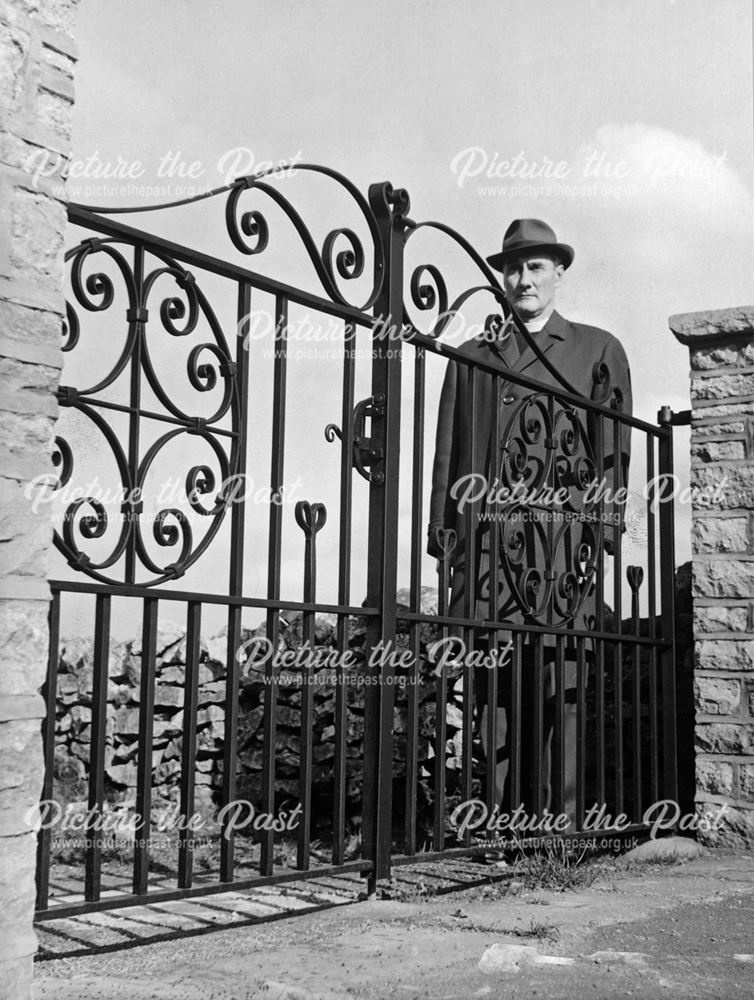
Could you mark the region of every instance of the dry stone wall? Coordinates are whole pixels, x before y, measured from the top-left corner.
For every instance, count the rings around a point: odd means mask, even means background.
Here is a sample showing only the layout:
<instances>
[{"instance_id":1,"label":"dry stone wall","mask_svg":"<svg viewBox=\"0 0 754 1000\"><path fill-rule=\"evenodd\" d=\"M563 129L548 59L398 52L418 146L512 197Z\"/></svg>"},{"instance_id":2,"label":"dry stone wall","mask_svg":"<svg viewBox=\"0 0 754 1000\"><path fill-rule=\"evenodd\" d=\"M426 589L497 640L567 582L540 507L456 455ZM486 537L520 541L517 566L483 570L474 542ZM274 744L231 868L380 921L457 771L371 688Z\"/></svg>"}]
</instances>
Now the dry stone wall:
<instances>
[{"instance_id":1,"label":"dry stone wall","mask_svg":"<svg viewBox=\"0 0 754 1000\"><path fill-rule=\"evenodd\" d=\"M59 803L85 806L91 752L92 638L75 638L61 642L57 681L56 738L54 797ZM183 752L186 631L177 626L162 626L157 638L152 773L153 817L178 803ZM108 665L108 704L105 757L106 796L109 808L119 810L135 805L140 704L141 652L139 639L112 645ZM224 633L200 642L196 769L196 811L209 820L217 813L222 778L227 672L227 637ZM317 616L315 653L325 665L305 671L314 688L312 826L326 840L332 835L332 817L336 689L333 661L337 654L334 616ZM265 626L242 633L239 697L237 796L256 804L261 803L265 697L269 689L265 679ZM346 671L346 788L347 816L353 832L358 832L361 814L365 691L365 620L349 619L349 648L353 666ZM277 690L275 753L277 805L299 798L301 671L282 669ZM420 804L430 804L435 751L436 679L426 648L440 633L432 626L422 626L420 652L419 717ZM446 762L452 794L454 773L460 772L462 711L461 667L451 672L448 703L444 707L447 727ZM394 714L395 749L393 775L398 785L405 775L407 688L399 673ZM281 621L279 654L297 654L303 643L301 615L293 614ZM434 591L422 603L425 613L436 612ZM398 635L397 653L407 648L409 636Z\"/></svg>"}]
</instances>

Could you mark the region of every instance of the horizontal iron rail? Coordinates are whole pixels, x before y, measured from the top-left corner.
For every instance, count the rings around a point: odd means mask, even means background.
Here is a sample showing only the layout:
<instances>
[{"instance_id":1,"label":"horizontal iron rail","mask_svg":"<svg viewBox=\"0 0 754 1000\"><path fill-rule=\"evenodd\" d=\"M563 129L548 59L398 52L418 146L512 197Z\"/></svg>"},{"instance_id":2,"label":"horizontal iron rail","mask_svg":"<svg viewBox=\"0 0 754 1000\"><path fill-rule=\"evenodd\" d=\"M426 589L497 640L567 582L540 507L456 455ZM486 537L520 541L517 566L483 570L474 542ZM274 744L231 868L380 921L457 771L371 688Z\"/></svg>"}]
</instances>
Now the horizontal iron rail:
<instances>
[{"instance_id":1,"label":"horizontal iron rail","mask_svg":"<svg viewBox=\"0 0 754 1000\"><path fill-rule=\"evenodd\" d=\"M458 362L469 368L495 375L504 381L512 383L573 405L594 414L600 414L624 425L641 430L654 437L663 438L667 433L665 428L645 421L604 405L595 402L583 396L573 394L547 383L530 378L508 368L496 366L464 353L458 348L439 342L429 335L414 330L404 331L399 338L404 342Z\"/></svg>"},{"instance_id":2,"label":"horizontal iron rail","mask_svg":"<svg viewBox=\"0 0 754 1000\"><path fill-rule=\"evenodd\" d=\"M315 878L328 877L355 872L370 872L374 864L367 859L338 865L286 872L230 882L216 882L193 886L189 889L178 889L154 890L144 894L122 894L93 901L71 904L59 904L35 912L35 921L40 922L80 915L87 913L128 907L152 905L159 903L218 894L294 881L303 881Z\"/></svg>"},{"instance_id":3,"label":"horizontal iron rail","mask_svg":"<svg viewBox=\"0 0 754 1000\"><path fill-rule=\"evenodd\" d=\"M195 602L225 606L234 606L295 611L310 611L355 616L375 616L379 613L377 608L282 600L276 601L268 599L167 590L125 585L110 585L73 581L50 580L50 587L53 592L67 593L108 594L114 597L127 597L142 599L159 596L160 601ZM633 635L626 633L572 629L560 629L532 624L516 624L479 619L473 620L451 616L429 615L397 609L397 618L404 621L437 625L456 625L468 627L475 630L487 630L492 628L514 632L536 632L555 635L560 634L575 638L602 639L611 642L624 642L661 647L672 641L668 638Z\"/></svg>"},{"instance_id":4,"label":"horizontal iron rail","mask_svg":"<svg viewBox=\"0 0 754 1000\"><path fill-rule=\"evenodd\" d=\"M75 406L79 403L94 405L100 408L131 414L135 412L134 407L105 400L86 392L77 393ZM146 409L138 408L137 412L140 416L186 428L190 430L196 425L193 418L182 419L166 414L162 414ZM213 434L231 438L238 438L238 432L223 428L214 423L209 423L205 425ZM72 405L64 399L60 399L61 405Z\"/></svg>"},{"instance_id":5,"label":"horizontal iron rail","mask_svg":"<svg viewBox=\"0 0 754 1000\"><path fill-rule=\"evenodd\" d=\"M262 291L361 326L372 328L375 323L374 316L355 307L341 304L295 287L269 278L261 274L136 228L105 218L76 206L70 205L68 212L69 223L110 236L116 237L128 243L143 246L148 250L154 250L211 273L239 282L247 283Z\"/></svg>"},{"instance_id":6,"label":"horizontal iron rail","mask_svg":"<svg viewBox=\"0 0 754 1000\"><path fill-rule=\"evenodd\" d=\"M52 580L48 582L53 592L61 592L99 594L107 594L114 597L129 597L140 599L159 597L160 601L194 602L224 606L261 608L294 611L311 611L356 616L373 616L378 614L378 610L374 608L299 601L278 600L175 590L159 589L123 584L101 584L74 581Z\"/></svg>"},{"instance_id":7,"label":"horizontal iron rail","mask_svg":"<svg viewBox=\"0 0 754 1000\"><path fill-rule=\"evenodd\" d=\"M604 631L563 628L525 623L519 624L482 619L474 620L458 617L439 615L429 615L399 610L396 617L400 620L436 625L462 626L476 630L486 630L509 631L515 633L535 632L549 635L591 639L600 639L616 643L625 642L653 646L665 646L671 642L671 638L665 638Z\"/></svg>"}]
</instances>

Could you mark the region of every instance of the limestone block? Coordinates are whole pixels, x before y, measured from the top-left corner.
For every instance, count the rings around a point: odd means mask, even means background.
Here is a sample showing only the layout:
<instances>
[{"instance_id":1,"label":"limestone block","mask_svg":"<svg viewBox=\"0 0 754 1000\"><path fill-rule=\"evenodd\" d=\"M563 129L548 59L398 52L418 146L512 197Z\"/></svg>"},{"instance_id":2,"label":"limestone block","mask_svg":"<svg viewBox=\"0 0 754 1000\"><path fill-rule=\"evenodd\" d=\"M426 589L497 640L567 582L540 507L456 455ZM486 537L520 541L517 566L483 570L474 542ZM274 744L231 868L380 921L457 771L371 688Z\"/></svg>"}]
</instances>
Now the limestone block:
<instances>
[{"instance_id":1,"label":"limestone block","mask_svg":"<svg viewBox=\"0 0 754 1000\"><path fill-rule=\"evenodd\" d=\"M695 351L701 341L718 339L722 345L726 338L748 334L754 342L754 306L743 306L723 309L676 314L669 318L669 327L680 342L691 345Z\"/></svg>"},{"instance_id":2,"label":"limestone block","mask_svg":"<svg viewBox=\"0 0 754 1000\"><path fill-rule=\"evenodd\" d=\"M0 674L0 694L16 695L36 692L44 681L47 669L48 626L48 603L43 601L28 602L24 601L2 600L0 604L0 633L3 637L3 668Z\"/></svg>"},{"instance_id":3,"label":"limestone block","mask_svg":"<svg viewBox=\"0 0 754 1000\"><path fill-rule=\"evenodd\" d=\"M741 703L741 682L737 679L705 677L696 677L694 682L696 707L699 714L709 714L730 715L735 713L739 710Z\"/></svg>"},{"instance_id":4,"label":"limestone block","mask_svg":"<svg viewBox=\"0 0 754 1000\"><path fill-rule=\"evenodd\" d=\"M29 832L29 826L26 818L29 808L38 801L42 786L44 768L39 720L15 720L0 723L0 755L3 761L4 779L0 788L0 837Z\"/></svg>"},{"instance_id":5,"label":"limestone block","mask_svg":"<svg viewBox=\"0 0 754 1000\"><path fill-rule=\"evenodd\" d=\"M727 803L723 806L709 801L697 802L697 814L701 816L710 815L717 817L710 824L700 823L698 835L701 842L707 846L733 848L750 848L754 846L754 809L741 809Z\"/></svg>"},{"instance_id":6,"label":"limestone block","mask_svg":"<svg viewBox=\"0 0 754 1000\"><path fill-rule=\"evenodd\" d=\"M754 597L754 562L734 560L713 560L693 559L692 596L744 598Z\"/></svg>"},{"instance_id":7,"label":"limestone block","mask_svg":"<svg viewBox=\"0 0 754 1000\"><path fill-rule=\"evenodd\" d=\"M740 461L746 459L746 449L744 440L720 441L709 441L702 439L691 444L691 454L692 462L701 463L709 463L733 461Z\"/></svg>"},{"instance_id":8,"label":"limestone block","mask_svg":"<svg viewBox=\"0 0 754 1000\"><path fill-rule=\"evenodd\" d=\"M748 801L754 801L754 763L739 764L739 775L740 797Z\"/></svg>"},{"instance_id":9,"label":"limestone block","mask_svg":"<svg viewBox=\"0 0 754 1000\"><path fill-rule=\"evenodd\" d=\"M37 95L37 114L40 122L67 142L71 140L71 111L72 103L71 98L41 87Z\"/></svg>"},{"instance_id":10,"label":"limestone block","mask_svg":"<svg viewBox=\"0 0 754 1000\"><path fill-rule=\"evenodd\" d=\"M747 553L749 549L749 520L747 516L718 517L706 517L697 515L692 522L691 534L693 551L700 554L717 553Z\"/></svg>"},{"instance_id":11,"label":"limestone block","mask_svg":"<svg viewBox=\"0 0 754 1000\"><path fill-rule=\"evenodd\" d=\"M754 395L754 374L748 373L725 373L720 375L694 376L691 380L691 399L720 400L726 400L732 397L746 397Z\"/></svg>"},{"instance_id":12,"label":"limestone block","mask_svg":"<svg viewBox=\"0 0 754 1000\"><path fill-rule=\"evenodd\" d=\"M715 669L729 671L754 671L754 640L712 639L703 639L696 642L695 649L696 665L698 669L709 670Z\"/></svg>"},{"instance_id":13,"label":"limestone block","mask_svg":"<svg viewBox=\"0 0 754 1000\"><path fill-rule=\"evenodd\" d=\"M6 114L17 112L21 109L24 96L25 85L30 56L31 38L29 32L18 24L7 24L0 22L0 92L3 108Z\"/></svg>"},{"instance_id":14,"label":"limestone block","mask_svg":"<svg viewBox=\"0 0 754 1000\"><path fill-rule=\"evenodd\" d=\"M743 363L742 358L742 349L736 344L721 344L712 346L695 347L690 350L690 362L692 371L702 371L739 365Z\"/></svg>"},{"instance_id":15,"label":"limestone block","mask_svg":"<svg viewBox=\"0 0 754 1000\"><path fill-rule=\"evenodd\" d=\"M11 240L10 246L11 276L30 280L57 290L63 286L63 236L66 218L64 206L43 194L17 189L10 206Z\"/></svg>"},{"instance_id":16,"label":"limestone block","mask_svg":"<svg viewBox=\"0 0 754 1000\"><path fill-rule=\"evenodd\" d=\"M696 433L696 424L700 419L711 423L713 419L717 423L730 422L731 419L741 421L742 427L745 416L754 415L754 399L743 402L739 401L730 403L718 403L699 400L692 400L692 433Z\"/></svg>"},{"instance_id":17,"label":"limestone block","mask_svg":"<svg viewBox=\"0 0 754 1000\"><path fill-rule=\"evenodd\" d=\"M699 723L696 727L696 745L699 750L706 753L715 753L735 755L743 751L748 753L754 742L754 724L720 723Z\"/></svg>"},{"instance_id":18,"label":"limestone block","mask_svg":"<svg viewBox=\"0 0 754 1000\"><path fill-rule=\"evenodd\" d=\"M754 464L741 465L728 466L723 470L700 465L691 468L690 482L693 491L693 510L722 510L734 508L754 509Z\"/></svg>"},{"instance_id":19,"label":"limestone block","mask_svg":"<svg viewBox=\"0 0 754 1000\"><path fill-rule=\"evenodd\" d=\"M714 795L731 795L733 791L733 767L732 763L701 759L696 761L696 771L697 789L702 790Z\"/></svg>"},{"instance_id":20,"label":"limestone block","mask_svg":"<svg viewBox=\"0 0 754 1000\"><path fill-rule=\"evenodd\" d=\"M48 484L54 483L57 477L51 459L53 444L53 428L52 419L45 415L18 414L0 410L0 468L5 477L23 483L23 494L33 513L41 507L49 519L49 507L44 498L51 495ZM52 534L51 528L47 534Z\"/></svg>"},{"instance_id":21,"label":"limestone block","mask_svg":"<svg viewBox=\"0 0 754 1000\"><path fill-rule=\"evenodd\" d=\"M703 422L705 418L704 410L699 409L692 413L692 422L693 428L692 441L697 442L703 437L714 437L742 435L746 434L746 423L744 419L732 420L724 422Z\"/></svg>"},{"instance_id":22,"label":"limestone block","mask_svg":"<svg viewBox=\"0 0 754 1000\"><path fill-rule=\"evenodd\" d=\"M745 632L748 628L748 606L731 606L721 605L703 606L697 604L694 608L694 628L696 633L725 632Z\"/></svg>"}]
</instances>

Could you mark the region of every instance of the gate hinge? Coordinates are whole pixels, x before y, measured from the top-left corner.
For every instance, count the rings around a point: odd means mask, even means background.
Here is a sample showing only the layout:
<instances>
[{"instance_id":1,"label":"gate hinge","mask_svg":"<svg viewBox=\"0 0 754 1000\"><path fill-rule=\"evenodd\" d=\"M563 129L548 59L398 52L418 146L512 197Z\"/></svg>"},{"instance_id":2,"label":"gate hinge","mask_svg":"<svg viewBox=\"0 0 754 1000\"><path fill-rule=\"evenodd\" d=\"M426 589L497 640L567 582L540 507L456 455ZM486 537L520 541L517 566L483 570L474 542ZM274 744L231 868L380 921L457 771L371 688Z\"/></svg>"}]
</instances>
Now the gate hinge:
<instances>
[{"instance_id":1,"label":"gate hinge","mask_svg":"<svg viewBox=\"0 0 754 1000\"><path fill-rule=\"evenodd\" d=\"M382 416L384 412L385 398L384 394L380 393L357 402L353 412L352 463L357 472L372 485L380 486L384 485L384 472L370 472L371 467L382 462L384 455L384 449L372 446L372 439L365 434L366 419ZM331 422L325 429L325 437L331 443L336 437L342 441L343 437L341 429Z\"/></svg>"}]
</instances>

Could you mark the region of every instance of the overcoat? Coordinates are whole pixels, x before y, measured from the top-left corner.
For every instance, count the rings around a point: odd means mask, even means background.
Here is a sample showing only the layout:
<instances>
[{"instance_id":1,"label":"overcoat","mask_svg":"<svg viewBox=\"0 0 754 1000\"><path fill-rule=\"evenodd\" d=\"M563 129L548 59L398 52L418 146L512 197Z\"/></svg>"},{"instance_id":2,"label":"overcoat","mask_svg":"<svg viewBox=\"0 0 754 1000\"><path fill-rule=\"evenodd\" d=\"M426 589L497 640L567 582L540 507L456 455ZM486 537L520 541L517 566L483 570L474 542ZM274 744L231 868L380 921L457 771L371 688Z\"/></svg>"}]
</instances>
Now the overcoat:
<instances>
[{"instance_id":1,"label":"overcoat","mask_svg":"<svg viewBox=\"0 0 754 1000\"><path fill-rule=\"evenodd\" d=\"M593 628L596 605L594 570L597 548L612 542L623 505L603 489L584 490L584 482L600 479L610 491L627 485L631 429L608 418L599 420L582 408L504 379L498 391L498 454L492 455L495 377L478 369L474 378L473 422L467 364L452 360L448 363L439 406L429 519L430 538L437 527L453 528L457 536L451 559L450 615L481 620L560 627ZM632 414L630 371L621 341L603 329L570 322L554 311L543 329L534 336L536 344L556 371L583 397ZM564 389L530 347L510 328L501 339L482 337L469 340L458 349L471 360L487 363L505 375L514 372L558 389ZM490 547L492 518L498 518L498 598L490 600ZM474 519L469 517L461 498L477 496ZM468 588L467 556L474 544L474 575ZM479 496L485 483L490 487L483 498Z\"/></svg>"}]
</instances>

